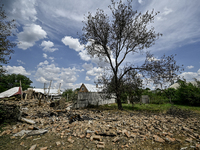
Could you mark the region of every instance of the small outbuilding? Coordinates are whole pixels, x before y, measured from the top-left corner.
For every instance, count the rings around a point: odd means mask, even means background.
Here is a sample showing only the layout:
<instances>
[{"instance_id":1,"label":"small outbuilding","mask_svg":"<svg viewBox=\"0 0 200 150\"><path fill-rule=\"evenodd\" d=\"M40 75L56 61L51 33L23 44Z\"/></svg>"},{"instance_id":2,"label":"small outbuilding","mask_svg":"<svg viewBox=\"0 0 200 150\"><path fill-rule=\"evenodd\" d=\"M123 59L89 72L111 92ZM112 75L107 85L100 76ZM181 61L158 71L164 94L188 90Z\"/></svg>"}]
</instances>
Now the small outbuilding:
<instances>
[{"instance_id":1,"label":"small outbuilding","mask_svg":"<svg viewBox=\"0 0 200 150\"><path fill-rule=\"evenodd\" d=\"M78 98L76 104L75 103L75 108L87 107L89 105L101 105L115 103L116 96L114 95L116 94L112 94L108 97L106 93L101 92L101 87L88 85L82 84L80 87L80 89L78 94Z\"/></svg>"}]
</instances>

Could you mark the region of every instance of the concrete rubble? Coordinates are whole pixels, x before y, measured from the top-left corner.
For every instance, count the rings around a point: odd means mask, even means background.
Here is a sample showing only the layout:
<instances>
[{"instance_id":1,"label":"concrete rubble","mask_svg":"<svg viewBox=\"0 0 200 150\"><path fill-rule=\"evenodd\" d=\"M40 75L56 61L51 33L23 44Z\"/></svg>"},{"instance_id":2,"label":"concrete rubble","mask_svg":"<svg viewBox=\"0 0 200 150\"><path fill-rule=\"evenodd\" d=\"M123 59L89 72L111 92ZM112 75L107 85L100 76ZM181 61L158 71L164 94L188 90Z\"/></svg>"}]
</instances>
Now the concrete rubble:
<instances>
[{"instance_id":1,"label":"concrete rubble","mask_svg":"<svg viewBox=\"0 0 200 150\"><path fill-rule=\"evenodd\" d=\"M61 138L53 143L58 147L65 146L61 140L65 138L67 143L66 147L71 148L76 144L77 139L86 140L89 142L95 143L96 148L106 148L109 143L125 149L135 145L138 141L143 142L150 140L152 143L167 144L179 144L181 148L193 146L197 149L200 149L200 121L198 117L181 118L181 117L172 116L165 114L145 114L136 112L106 111L107 110L102 111L93 109L79 109L75 110L66 108L71 108L71 103L66 103L65 108L61 109L56 109L50 106L48 102L43 102L41 106L38 106L38 100L28 100L24 101L20 101L20 107L23 112L28 115L22 117L16 125L8 126L0 133L0 136L9 135L13 138L27 136L23 138L28 138L29 136L42 135L48 132L49 133L55 134ZM37 144L32 145L29 150L33 150L37 147ZM40 149L47 149L51 147L40 147ZM6 103L13 103L15 102L9 101Z\"/></svg>"}]
</instances>

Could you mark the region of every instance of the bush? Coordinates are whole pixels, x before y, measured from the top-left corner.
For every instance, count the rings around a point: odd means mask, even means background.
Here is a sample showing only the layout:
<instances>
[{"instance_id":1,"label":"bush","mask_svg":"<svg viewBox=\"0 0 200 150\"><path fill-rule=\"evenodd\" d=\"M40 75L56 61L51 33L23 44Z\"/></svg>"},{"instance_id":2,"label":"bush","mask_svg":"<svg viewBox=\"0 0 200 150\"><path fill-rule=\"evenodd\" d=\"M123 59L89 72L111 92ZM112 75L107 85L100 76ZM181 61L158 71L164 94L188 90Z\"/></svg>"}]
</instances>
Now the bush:
<instances>
[{"instance_id":1,"label":"bush","mask_svg":"<svg viewBox=\"0 0 200 150\"><path fill-rule=\"evenodd\" d=\"M176 93L177 101L180 103L185 105L200 106L200 88L199 88L191 83L187 83L184 81L179 81L179 83L180 87L178 88Z\"/></svg>"}]
</instances>

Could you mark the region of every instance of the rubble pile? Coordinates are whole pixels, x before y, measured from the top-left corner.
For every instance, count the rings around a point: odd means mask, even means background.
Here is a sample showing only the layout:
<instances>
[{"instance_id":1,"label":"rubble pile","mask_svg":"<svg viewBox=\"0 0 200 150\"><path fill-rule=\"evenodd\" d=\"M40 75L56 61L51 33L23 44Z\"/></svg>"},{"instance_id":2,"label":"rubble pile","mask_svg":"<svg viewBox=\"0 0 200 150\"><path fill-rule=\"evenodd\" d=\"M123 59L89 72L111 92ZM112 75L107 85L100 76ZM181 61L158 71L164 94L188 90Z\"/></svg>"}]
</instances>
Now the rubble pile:
<instances>
[{"instance_id":1,"label":"rubble pile","mask_svg":"<svg viewBox=\"0 0 200 150\"><path fill-rule=\"evenodd\" d=\"M162 146L167 144L170 145L174 145L180 148L180 149L185 147L189 148L192 147L197 149L200 148L200 119L197 117L183 117L166 114L145 114L133 112L104 110L106 111L84 109L75 110L69 109L71 104L69 103L65 103L65 108L59 109L50 106L50 103L43 101L40 107L37 100L28 100L26 101L20 101L19 105L23 115L18 123L15 125L5 127L3 132L0 133L0 136L9 135L14 141L17 137L24 139L40 135L44 136L47 134L55 135L59 137L53 144L58 147L63 147L67 149L73 149L74 146L80 145L81 141L83 143L80 149L101 148L109 148L110 145L113 149L116 148L133 149L137 147L137 143L141 143L158 144ZM37 147L37 141L29 147L33 149ZM50 145L47 145L43 148L50 149Z\"/></svg>"}]
</instances>

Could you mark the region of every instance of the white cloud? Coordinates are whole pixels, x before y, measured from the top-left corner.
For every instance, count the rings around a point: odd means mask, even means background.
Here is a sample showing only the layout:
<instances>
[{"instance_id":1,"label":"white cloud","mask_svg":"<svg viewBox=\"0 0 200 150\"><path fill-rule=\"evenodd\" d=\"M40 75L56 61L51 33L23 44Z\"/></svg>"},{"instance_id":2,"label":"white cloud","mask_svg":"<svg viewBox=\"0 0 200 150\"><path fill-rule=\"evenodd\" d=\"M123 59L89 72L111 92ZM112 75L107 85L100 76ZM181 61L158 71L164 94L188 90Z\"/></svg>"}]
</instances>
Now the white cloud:
<instances>
[{"instance_id":1,"label":"white cloud","mask_svg":"<svg viewBox=\"0 0 200 150\"><path fill-rule=\"evenodd\" d=\"M43 41L41 44L41 46L45 47L43 49L43 51L48 52L53 52L59 49L55 48L53 48L54 44L53 42L49 41Z\"/></svg>"},{"instance_id":2,"label":"white cloud","mask_svg":"<svg viewBox=\"0 0 200 150\"><path fill-rule=\"evenodd\" d=\"M200 80L200 69L196 72L184 72L179 76L184 77L185 80L186 78L186 81L193 81L195 77L196 78L199 80Z\"/></svg>"},{"instance_id":3,"label":"white cloud","mask_svg":"<svg viewBox=\"0 0 200 150\"><path fill-rule=\"evenodd\" d=\"M7 70L8 75L9 74L21 74L27 76L27 75L31 75L31 73L27 72L24 67L20 66L3 66L4 69Z\"/></svg>"},{"instance_id":4,"label":"white cloud","mask_svg":"<svg viewBox=\"0 0 200 150\"><path fill-rule=\"evenodd\" d=\"M17 60L18 64L18 65L23 64L25 64L23 61L19 60Z\"/></svg>"},{"instance_id":5,"label":"white cloud","mask_svg":"<svg viewBox=\"0 0 200 150\"><path fill-rule=\"evenodd\" d=\"M35 8L36 4L36 0L14 0L16 1L11 0L7 0L3 2L5 6L6 14L10 15L9 16L9 18L14 18L16 20L21 22L22 23L33 22L37 20L37 16L36 18L37 12Z\"/></svg>"},{"instance_id":6,"label":"white cloud","mask_svg":"<svg viewBox=\"0 0 200 150\"><path fill-rule=\"evenodd\" d=\"M150 61L159 61L161 60L154 57L150 57L152 58L148 57L147 60Z\"/></svg>"},{"instance_id":7,"label":"white cloud","mask_svg":"<svg viewBox=\"0 0 200 150\"><path fill-rule=\"evenodd\" d=\"M84 63L82 66L83 68L87 70L91 70L93 67L93 65L91 64Z\"/></svg>"},{"instance_id":8,"label":"white cloud","mask_svg":"<svg viewBox=\"0 0 200 150\"><path fill-rule=\"evenodd\" d=\"M37 66L37 67L45 65L48 65L49 63L46 59L44 62L40 62Z\"/></svg>"},{"instance_id":9,"label":"white cloud","mask_svg":"<svg viewBox=\"0 0 200 150\"><path fill-rule=\"evenodd\" d=\"M191 65L186 67L187 69L191 69L195 67Z\"/></svg>"},{"instance_id":10,"label":"white cloud","mask_svg":"<svg viewBox=\"0 0 200 150\"><path fill-rule=\"evenodd\" d=\"M43 53L43 56L46 60L48 58L47 54Z\"/></svg>"},{"instance_id":11,"label":"white cloud","mask_svg":"<svg viewBox=\"0 0 200 150\"><path fill-rule=\"evenodd\" d=\"M92 76L98 76L102 74L103 73L103 69L99 67L94 67L94 68L86 72L87 75Z\"/></svg>"},{"instance_id":12,"label":"white cloud","mask_svg":"<svg viewBox=\"0 0 200 150\"><path fill-rule=\"evenodd\" d=\"M58 87L61 82L62 86L62 90L64 88L70 88L77 79L78 75L77 72L81 72L83 70L76 69L75 67L71 68L61 68L54 65L56 64L49 64L48 61L43 61L45 62L41 62L38 66L38 68L35 75L37 81L41 83L47 83L51 81L52 80L53 82L52 87Z\"/></svg>"},{"instance_id":13,"label":"white cloud","mask_svg":"<svg viewBox=\"0 0 200 150\"><path fill-rule=\"evenodd\" d=\"M55 58L53 57L49 57L50 60L53 60Z\"/></svg>"},{"instance_id":14,"label":"white cloud","mask_svg":"<svg viewBox=\"0 0 200 150\"><path fill-rule=\"evenodd\" d=\"M87 75L85 78L86 81L89 81L90 79Z\"/></svg>"},{"instance_id":15,"label":"white cloud","mask_svg":"<svg viewBox=\"0 0 200 150\"><path fill-rule=\"evenodd\" d=\"M138 3L142 4L143 2L143 0L138 0Z\"/></svg>"},{"instance_id":16,"label":"white cloud","mask_svg":"<svg viewBox=\"0 0 200 150\"><path fill-rule=\"evenodd\" d=\"M154 22L155 23L151 24L155 28L156 32L160 32L164 35L156 42L156 44L151 48L148 49L154 52L161 50L169 50L177 48L177 47L186 45L191 43L200 41L200 37L199 36L200 32L199 23L198 17L200 4L195 1L191 2L186 0L183 0L181 4L177 1L170 0L166 1L162 1L152 0L147 2L149 3L142 8L142 12L146 12L144 11L149 10L155 9L155 12L160 11L160 13L155 17Z\"/></svg>"},{"instance_id":17,"label":"white cloud","mask_svg":"<svg viewBox=\"0 0 200 150\"><path fill-rule=\"evenodd\" d=\"M84 46L80 44L78 39L74 38L73 38L70 36L64 36L66 37L62 38L62 42L67 46L69 46L69 48L76 50L78 52L84 49Z\"/></svg>"},{"instance_id":18,"label":"white cloud","mask_svg":"<svg viewBox=\"0 0 200 150\"><path fill-rule=\"evenodd\" d=\"M169 8L165 7L164 10L163 15L165 15L165 16L171 13L172 11L173 13L173 10Z\"/></svg>"},{"instance_id":19,"label":"white cloud","mask_svg":"<svg viewBox=\"0 0 200 150\"><path fill-rule=\"evenodd\" d=\"M87 61L91 60L91 57L88 55L86 50L83 50L79 52L79 55L82 60Z\"/></svg>"},{"instance_id":20,"label":"white cloud","mask_svg":"<svg viewBox=\"0 0 200 150\"><path fill-rule=\"evenodd\" d=\"M35 42L40 40L46 38L47 34L42 28L40 25L32 24L28 24L23 27L23 31L18 34L17 37L18 35L18 40L19 42L18 47L24 50L25 50L30 47L34 46Z\"/></svg>"}]
</instances>

